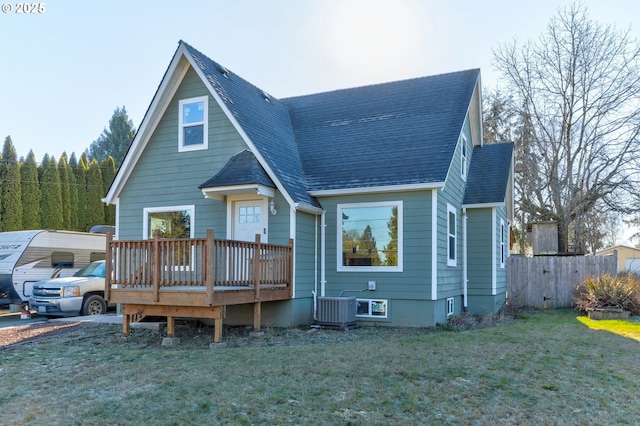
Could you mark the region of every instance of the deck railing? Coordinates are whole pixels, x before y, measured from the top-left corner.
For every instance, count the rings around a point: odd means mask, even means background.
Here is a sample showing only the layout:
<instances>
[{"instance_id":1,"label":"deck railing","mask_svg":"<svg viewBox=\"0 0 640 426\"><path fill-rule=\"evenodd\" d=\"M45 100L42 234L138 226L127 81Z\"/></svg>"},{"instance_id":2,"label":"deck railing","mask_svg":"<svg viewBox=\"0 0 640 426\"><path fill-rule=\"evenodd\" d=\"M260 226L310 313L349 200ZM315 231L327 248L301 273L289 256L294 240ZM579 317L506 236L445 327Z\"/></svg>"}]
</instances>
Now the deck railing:
<instances>
[{"instance_id":1,"label":"deck railing","mask_svg":"<svg viewBox=\"0 0 640 426\"><path fill-rule=\"evenodd\" d=\"M107 235L107 278L105 295L108 300L111 291L117 289L139 289L152 290L155 294L154 300L158 300L158 293L163 287L205 287L207 292L212 295L216 288L255 290L257 299L261 287L291 288L292 278L292 266L293 240L286 246L261 243L259 234L254 242L215 240L213 230L207 230L207 238L183 239L162 239L157 232L152 240L113 240L111 235Z\"/></svg>"}]
</instances>

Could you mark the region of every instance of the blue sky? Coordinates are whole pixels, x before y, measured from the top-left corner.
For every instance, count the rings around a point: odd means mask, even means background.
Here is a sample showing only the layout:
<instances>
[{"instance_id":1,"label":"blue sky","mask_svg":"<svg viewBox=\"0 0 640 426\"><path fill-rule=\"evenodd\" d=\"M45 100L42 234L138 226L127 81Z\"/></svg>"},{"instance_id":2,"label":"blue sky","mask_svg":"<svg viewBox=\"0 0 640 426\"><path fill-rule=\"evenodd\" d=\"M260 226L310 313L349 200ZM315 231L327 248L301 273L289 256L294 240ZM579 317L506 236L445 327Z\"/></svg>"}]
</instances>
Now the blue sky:
<instances>
[{"instance_id":1,"label":"blue sky","mask_svg":"<svg viewBox=\"0 0 640 426\"><path fill-rule=\"evenodd\" d=\"M63 151L81 153L103 130L116 107L124 105L137 128L181 38L277 98L481 67L484 86L495 87L498 78L491 66L491 49L516 37L523 41L541 33L558 8L567 5L569 1L551 0L521 2L502 0L469 1L455 0L262 0L186 0L90 1L44 1L44 14L15 14L17 2L3 2L12 8L11 13L0 13L0 139L10 134L19 156L26 156L31 148L39 162L45 153L58 158ZM640 14L640 2L629 0L593 1L585 1L592 19L627 29ZM640 32L632 26L636 38Z\"/></svg>"}]
</instances>

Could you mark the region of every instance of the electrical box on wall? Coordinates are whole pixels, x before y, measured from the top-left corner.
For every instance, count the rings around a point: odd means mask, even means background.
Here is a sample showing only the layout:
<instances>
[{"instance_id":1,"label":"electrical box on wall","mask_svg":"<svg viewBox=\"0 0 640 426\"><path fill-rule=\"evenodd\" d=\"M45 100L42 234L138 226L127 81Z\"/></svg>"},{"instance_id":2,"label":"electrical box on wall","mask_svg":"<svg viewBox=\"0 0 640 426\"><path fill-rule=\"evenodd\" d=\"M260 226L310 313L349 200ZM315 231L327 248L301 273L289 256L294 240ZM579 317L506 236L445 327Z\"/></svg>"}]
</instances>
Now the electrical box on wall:
<instances>
[{"instance_id":1,"label":"electrical box on wall","mask_svg":"<svg viewBox=\"0 0 640 426\"><path fill-rule=\"evenodd\" d=\"M368 281L368 289L369 291L373 291L376 290L376 281Z\"/></svg>"}]
</instances>

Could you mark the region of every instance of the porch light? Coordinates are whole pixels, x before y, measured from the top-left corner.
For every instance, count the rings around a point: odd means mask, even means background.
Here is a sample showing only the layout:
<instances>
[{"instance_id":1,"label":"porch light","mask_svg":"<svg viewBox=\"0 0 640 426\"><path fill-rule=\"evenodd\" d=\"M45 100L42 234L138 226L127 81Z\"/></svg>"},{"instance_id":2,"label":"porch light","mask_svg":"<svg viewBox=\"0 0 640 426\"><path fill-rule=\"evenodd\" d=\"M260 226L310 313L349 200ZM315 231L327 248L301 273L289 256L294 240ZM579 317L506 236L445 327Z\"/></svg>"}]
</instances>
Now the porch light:
<instances>
[{"instance_id":1,"label":"porch light","mask_svg":"<svg viewBox=\"0 0 640 426\"><path fill-rule=\"evenodd\" d=\"M273 200L272 198L269 204L269 210L272 215L276 215L277 214L277 210L275 208L274 198Z\"/></svg>"}]
</instances>

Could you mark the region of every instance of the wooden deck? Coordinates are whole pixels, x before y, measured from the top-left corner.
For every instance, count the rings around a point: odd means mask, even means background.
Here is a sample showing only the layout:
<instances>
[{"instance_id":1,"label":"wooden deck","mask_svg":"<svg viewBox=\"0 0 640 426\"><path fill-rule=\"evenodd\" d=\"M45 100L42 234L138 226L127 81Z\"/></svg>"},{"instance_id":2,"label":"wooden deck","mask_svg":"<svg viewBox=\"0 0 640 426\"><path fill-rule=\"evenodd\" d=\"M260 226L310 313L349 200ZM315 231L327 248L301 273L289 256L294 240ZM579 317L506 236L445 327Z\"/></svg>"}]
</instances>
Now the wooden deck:
<instances>
[{"instance_id":1,"label":"wooden deck","mask_svg":"<svg viewBox=\"0 0 640 426\"><path fill-rule=\"evenodd\" d=\"M161 239L157 232L153 240L113 240L111 235L107 235L105 298L111 303L120 303L123 316L123 335L129 336L131 319L144 316L167 316L168 337L174 337L174 317L206 318L214 320L214 341L219 342L222 337L222 323L226 305L254 304L254 329L260 330L261 303L292 298L293 254L293 240L286 246L261 243L259 234L254 242L215 240L213 230L208 230L206 239Z\"/></svg>"}]
</instances>

